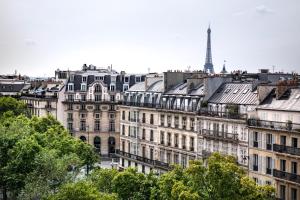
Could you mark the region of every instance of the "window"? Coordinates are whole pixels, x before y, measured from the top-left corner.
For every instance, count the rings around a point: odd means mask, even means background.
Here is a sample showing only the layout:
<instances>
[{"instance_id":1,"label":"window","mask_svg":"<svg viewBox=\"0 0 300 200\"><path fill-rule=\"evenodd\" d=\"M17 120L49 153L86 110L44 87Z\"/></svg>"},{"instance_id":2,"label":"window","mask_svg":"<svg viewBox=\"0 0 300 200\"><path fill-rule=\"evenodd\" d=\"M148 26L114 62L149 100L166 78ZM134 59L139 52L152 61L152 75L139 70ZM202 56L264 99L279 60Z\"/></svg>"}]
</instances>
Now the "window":
<instances>
[{"instance_id":1,"label":"window","mask_svg":"<svg viewBox=\"0 0 300 200\"><path fill-rule=\"evenodd\" d=\"M190 130L195 131L195 126L194 125L195 123L194 118L190 118Z\"/></svg>"},{"instance_id":2,"label":"window","mask_svg":"<svg viewBox=\"0 0 300 200\"><path fill-rule=\"evenodd\" d=\"M96 119L100 119L100 113L95 113L95 117Z\"/></svg>"},{"instance_id":3,"label":"window","mask_svg":"<svg viewBox=\"0 0 300 200\"><path fill-rule=\"evenodd\" d=\"M254 132L253 135L253 147L258 147L258 132Z\"/></svg>"},{"instance_id":4,"label":"window","mask_svg":"<svg viewBox=\"0 0 300 200\"><path fill-rule=\"evenodd\" d=\"M272 134L266 134L266 149L268 150L272 150Z\"/></svg>"},{"instance_id":5,"label":"window","mask_svg":"<svg viewBox=\"0 0 300 200\"><path fill-rule=\"evenodd\" d=\"M179 117L177 116L174 117L175 128L178 128L179 126Z\"/></svg>"},{"instance_id":6,"label":"window","mask_svg":"<svg viewBox=\"0 0 300 200\"><path fill-rule=\"evenodd\" d=\"M190 151L194 151L194 137L190 137Z\"/></svg>"},{"instance_id":7,"label":"window","mask_svg":"<svg viewBox=\"0 0 300 200\"><path fill-rule=\"evenodd\" d=\"M182 129L186 129L186 117L183 117L182 120ZM175 127L176 125L176 117L175 119Z\"/></svg>"},{"instance_id":8,"label":"window","mask_svg":"<svg viewBox=\"0 0 300 200\"><path fill-rule=\"evenodd\" d=\"M146 123L146 113L143 113L142 116L142 123Z\"/></svg>"},{"instance_id":9,"label":"window","mask_svg":"<svg viewBox=\"0 0 300 200\"><path fill-rule=\"evenodd\" d=\"M164 125L165 118L164 115L161 115L160 120L160 121L161 126L165 126Z\"/></svg>"},{"instance_id":10,"label":"window","mask_svg":"<svg viewBox=\"0 0 300 200\"><path fill-rule=\"evenodd\" d=\"M81 84L81 91L86 91L86 84Z\"/></svg>"},{"instance_id":11,"label":"window","mask_svg":"<svg viewBox=\"0 0 300 200\"><path fill-rule=\"evenodd\" d=\"M110 101L114 102L115 100L115 95L110 95Z\"/></svg>"},{"instance_id":12,"label":"window","mask_svg":"<svg viewBox=\"0 0 300 200\"><path fill-rule=\"evenodd\" d=\"M270 157L266 157L266 172L267 174L271 174L272 172L272 158Z\"/></svg>"},{"instance_id":13,"label":"window","mask_svg":"<svg viewBox=\"0 0 300 200\"><path fill-rule=\"evenodd\" d=\"M87 81L87 77L85 76L82 77L82 82L86 82Z\"/></svg>"},{"instance_id":14,"label":"window","mask_svg":"<svg viewBox=\"0 0 300 200\"><path fill-rule=\"evenodd\" d=\"M125 111L122 111L122 120L125 120Z\"/></svg>"},{"instance_id":15,"label":"window","mask_svg":"<svg viewBox=\"0 0 300 200\"><path fill-rule=\"evenodd\" d=\"M174 143L175 147L178 147L178 134L175 134L174 139Z\"/></svg>"},{"instance_id":16,"label":"window","mask_svg":"<svg viewBox=\"0 0 300 200\"><path fill-rule=\"evenodd\" d=\"M187 163L187 156L186 155L182 155L181 158L181 164L183 168L185 168Z\"/></svg>"},{"instance_id":17,"label":"window","mask_svg":"<svg viewBox=\"0 0 300 200\"><path fill-rule=\"evenodd\" d=\"M73 110L73 104L68 104L68 110Z\"/></svg>"},{"instance_id":18,"label":"window","mask_svg":"<svg viewBox=\"0 0 300 200\"><path fill-rule=\"evenodd\" d=\"M94 92L96 93L98 93L102 92L102 89L100 85L98 84L96 85L95 86Z\"/></svg>"},{"instance_id":19,"label":"window","mask_svg":"<svg viewBox=\"0 0 300 200\"><path fill-rule=\"evenodd\" d=\"M68 91L73 91L74 89L74 85L69 83L68 86Z\"/></svg>"},{"instance_id":20,"label":"window","mask_svg":"<svg viewBox=\"0 0 300 200\"><path fill-rule=\"evenodd\" d=\"M96 131L100 131L100 120L95 120L94 124L95 123L94 127L95 125L94 130Z\"/></svg>"},{"instance_id":21,"label":"window","mask_svg":"<svg viewBox=\"0 0 300 200\"><path fill-rule=\"evenodd\" d=\"M186 136L184 135L182 135L182 149L186 149Z\"/></svg>"},{"instance_id":22,"label":"window","mask_svg":"<svg viewBox=\"0 0 300 200\"><path fill-rule=\"evenodd\" d=\"M85 104L81 104L80 110L86 110L86 105Z\"/></svg>"},{"instance_id":23,"label":"window","mask_svg":"<svg viewBox=\"0 0 300 200\"><path fill-rule=\"evenodd\" d=\"M154 152L153 148L150 148L150 158L152 161L154 156Z\"/></svg>"},{"instance_id":24,"label":"window","mask_svg":"<svg viewBox=\"0 0 300 200\"><path fill-rule=\"evenodd\" d=\"M297 162L293 162L292 160L291 165L291 173L293 174L297 174Z\"/></svg>"},{"instance_id":25,"label":"window","mask_svg":"<svg viewBox=\"0 0 300 200\"><path fill-rule=\"evenodd\" d=\"M86 118L86 114L82 113L80 115L81 120L82 119Z\"/></svg>"},{"instance_id":26,"label":"window","mask_svg":"<svg viewBox=\"0 0 300 200\"><path fill-rule=\"evenodd\" d=\"M160 133L160 140L161 142L160 143L164 145L164 132L162 130Z\"/></svg>"},{"instance_id":27,"label":"window","mask_svg":"<svg viewBox=\"0 0 300 200\"><path fill-rule=\"evenodd\" d=\"M141 77L138 76L135 78L136 82L141 82Z\"/></svg>"},{"instance_id":28,"label":"window","mask_svg":"<svg viewBox=\"0 0 300 200\"><path fill-rule=\"evenodd\" d=\"M86 101L86 95L83 95L82 93L81 97L81 101Z\"/></svg>"},{"instance_id":29,"label":"window","mask_svg":"<svg viewBox=\"0 0 300 200\"><path fill-rule=\"evenodd\" d=\"M174 154L174 163L177 164L179 163L179 158L178 154Z\"/></svg>"},{"instance_id":30,"label":"window","mask_svg":"<svg viewBox=\"0 0 300 200\"><path fill-rule=\"evenodd\" d=\"M101 95L95 95L95 101L101 101Z\"/></svg>"},{"instance_id":31,"label":"window","mask_svg":"<svg viewBox=\"0 0 300 200\"><path fill-rule=\"evenodd\" d=\"M115 85L112 85L111 83L110 87L110 91L115 91Z\"/></svg>"},{"instance_id":32,"label":"window","mask_svg":"<svg viewBox=\"0 0 300 200\"><path fill-rule=\"evenodd\" d=\"M167 152L167 163L170 164L171 164L171 153L169 152Z\"/></svg>"},{"instance_id":33,"label":"window","mask_svg":"<svg viewBox=\"0 0 300 200\"><path fill-rule=\"evenodd\" d=\"M68 122L68 129L70 132L73 131L73 123L72 122Z\"/></svg>"},{"instance_id":34,"label":"window","mask_svg":"<svg viewBox=\"0 0 300 200\"><path fill-rule=\"evenodd\" d=\"M86 131L86 121L82 120L80 122L80 131Z\"/></svg>"},{"instance_id":35,"label":"window","mask_svg":"<svg viewBox=\"0 0 300 200\"><path fill-rule=\"evenodd\" d=\"M280 198L281 200L285 200L286 198L285 199L286 193L286 187L284 185L280 185Z\"/></svg>"},{"instance_id":36,"label":"window","mask_svg":"<svg viewBox=\"0 0 300 200\"><path fill-rule=\"evenodd\" d=\"M68 118L66 118L70 121L73 120L73 113L68 113Z\"/></svg>"},{"instance_id":37,"label":"window","mask_svg":"<svg viewBox=\"0 0 300 200\"><path fill-rule=\"evenodd\" d=\"M285 146L286 144L286 136L280 136L280 144Z\"/></svg>"},{"instance_id":38,"label":"window","mask_svg":"<svg viewBox=\"0 0 300 200\"><path fill-rule=\"evenodd\" d=\"M125 135L125 125L122 125L122 135Z\"/></svg>"},{"instance_id":39,"label":"window","mask_svg":"<svg viewBox=\"0 0 300 200\"><path fill-rule=\"evenodd\" d=\"M286 160L280 159L280 170L284 172L286 171Z\"/></svg>"},{"instance_id":40,"label":"window","mask_svg":"<svg viewBox=\"0 0 300 200\"><path fill-rule=\"evenodd\" d=\"M253 154L253 171L258 171L258 155L257 154Z\"/></svg>"},{"instance_id":41,"label":"window","mask_svg":"<svg viewBox=\"0 0 300 200\"><path fill-rule=\"evenodd\" d=\"M297 200L297 189L293 188L291 188L291 200Z\"/></svg>"},{"instance_id":42,"label":"window","mask_svg":"<svg viewBox=\"0 0 300 200\"><path fill-rule=\"evenodd\" d=\"M128 83L129 81L129 77L127 75L124 80L125 83Z\"/></svg>"},{"instance_id":43,"label":"window","mask_svg":"<svg viewBox=\"0 0 300 200\"><path fill-rule=\"evenodd\" d=\"M153 141L154 140L153 135L153 130L150 130L150 141Z\"/></svg>"},{"instance_id":44,"label":"window","mask_svg":"<svg viewBox=\"0 0 300 200\"><path fill-rule=\"evenodd\" d=\"M298 146L298 138L296 138L292 137L292 141L291 144L292 142L292 147L297 148Z\"/></svg>"},{"instance_id":45,"label":"window","mask_svg":"<svg viewBox=\"0 0 300 200\"><path fill-rule=\"evenodd\" d=\"M95 110L98 111L100 111L100 105L98 104L95 105Z\"/></svg>"},{"instance_id":46,"label":"window","mask_svg":"<svg viewBox=\"0 0 300 200\"><path fill-rule=\"evenodd\" d=\"M143 127L142 132L142 139L145 140L145 131L146 131Z\"/></svg>"},{"instance_id":47,"label":"window","mask_svg":"<svg viewBox=\"0 0 300 200\"><path fill-rule=\"evenodd\" d=\"M171 116L168 115L167 117L167 121L168 127L171 127Z\"/></svg>"},{"instance_id":48,"label":"window","mask_svg":"<svg viewBox=\"0 0 300 200\"><path fill-rule=\"evenodd\" d=\"M235 94L240 90L238 89L237 89L233 91L233 94Z\"/></svg>"},{"instance_id":49,"label":"window","mask_svg":"<svg viewBox=\"0 0 300 200\"><path fill-rule=\"evenodd\" d=\"M123 92L127 91L129 88L129 86L124 84L123 87Z\"/></svg>"},{"instance_id":50,"label":"window","mask_svg":"<svg viewBox=\"0 0 300 200\"><path fill-rule=\"evenodd\" d=\"M167 145L170 146L171 146L171 133L169 131L167 134Z\"/></svg>"},{"instance_id":51,"label":"window","mask_svg":"<svg viewBox=\"0 0 300 200\"><path fill-rule=\"evenodd\" d=\"M109 124L109 131L114 132L115 130L115 122L114 121L110 121Z\"/></svg>"},{"instance_id":52,"label":"window","mask_svg":"<svg viewBox=\"0 0 300 200\"><path fill-rule=\"evenodd\" d=\"M154 118L153 114L150 114L150 124L154 124Z\"/></svg>"}]
</instances>

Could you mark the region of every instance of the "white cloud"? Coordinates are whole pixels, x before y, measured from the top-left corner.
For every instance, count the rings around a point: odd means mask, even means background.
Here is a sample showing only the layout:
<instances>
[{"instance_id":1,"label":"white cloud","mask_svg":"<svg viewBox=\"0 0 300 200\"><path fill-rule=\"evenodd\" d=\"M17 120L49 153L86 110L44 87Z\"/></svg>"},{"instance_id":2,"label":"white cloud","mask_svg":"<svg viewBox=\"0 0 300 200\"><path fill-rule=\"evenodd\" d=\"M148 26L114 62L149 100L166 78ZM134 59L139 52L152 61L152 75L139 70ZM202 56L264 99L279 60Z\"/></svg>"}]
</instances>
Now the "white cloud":
<instances>
[{"instance_id":1,"label":"white cloud","mask_svg":"<svg viewBox=\"0 0 300 200\"><path fill-rule=\"evenodd\" d=\"M232 14L234 16L241 16L246 14L246 11L238 11Z\"/></svg>"},{"instance_id":2,"label":"white cloud","mask_svg":"<svg viewBox=\"0 0 300 200\"><path fill-rule=\"evenodd\" d=\"M267 14L271 14L275 12L273 9L268 8L264 5L261 5L257 6L255 10L256 10L257 13L263 15Z\"/></svg>"}]
</instances>

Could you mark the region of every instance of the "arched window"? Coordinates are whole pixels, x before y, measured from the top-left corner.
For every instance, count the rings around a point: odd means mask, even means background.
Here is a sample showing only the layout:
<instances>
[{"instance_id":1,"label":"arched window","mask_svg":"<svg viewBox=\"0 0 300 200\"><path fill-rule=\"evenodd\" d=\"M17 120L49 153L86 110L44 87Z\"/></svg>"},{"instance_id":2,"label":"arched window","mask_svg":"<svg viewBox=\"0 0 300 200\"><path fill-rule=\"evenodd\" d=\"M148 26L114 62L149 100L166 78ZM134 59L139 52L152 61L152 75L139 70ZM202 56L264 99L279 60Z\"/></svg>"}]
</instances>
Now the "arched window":
<instances>
[{"instance_id":1,"label":"arched window","mask_svg":"<svg viewBox=\"0 0 300 200\"><path fill-rule=\"evenodd\" d=\"M115 143L115 138L113 137L109 137L108 141L109 153L115 153L115 145L116 141Z\"/></svg>"},{"instance_id":2,"label":"arched window","mask_svg":"<svg viewBox=\"0 0 300 200\"><path fill-rule=\"evenodd\" d=\"M101 138L99 136L95 136L97 137L94 137L94 146L96 150L96 151L100 153L101 149Z\"/></svg>"},{"instance_id":3,"label":"arched window","mask_svg":"<svg viewBox=\"0 0 300 200\"><path fill-rule=\"evenodd\" d=\"M96 92L101 93L102 92L102 88L101 88L100 84L96 84L98 85L95 85L95 92L98 93Z\"/></svg>"},{"instance_id":4,"label":"arched window","mask_svg":"<svg viewBox=\"0 0 300 200\"><path fill-rule=\"evenodd\" d=\"M80 136L80 140L83 140L81 141L86 142L86 137L84 136Z\"/></svg>"}]
</instances>

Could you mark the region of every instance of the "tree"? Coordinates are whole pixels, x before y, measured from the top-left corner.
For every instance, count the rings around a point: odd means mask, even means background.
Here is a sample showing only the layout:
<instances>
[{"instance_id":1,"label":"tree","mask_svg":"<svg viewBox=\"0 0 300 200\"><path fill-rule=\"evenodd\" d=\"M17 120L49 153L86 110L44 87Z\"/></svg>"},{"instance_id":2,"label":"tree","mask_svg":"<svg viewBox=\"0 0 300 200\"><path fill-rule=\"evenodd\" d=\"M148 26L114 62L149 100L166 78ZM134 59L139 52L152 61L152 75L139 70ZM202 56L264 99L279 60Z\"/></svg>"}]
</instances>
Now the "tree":
<instances>
[{"instance_id":1,"label":"tree","mask_svg":"<svg viewBox=\"0 0 300 200\"><path fill-rule=\"evenodd\" d=\"M99 168L101 169L95 169L89 177L89 178L98 189L101 192L108 193L112 193L113 191L113 186L112 181L114 178L118 173L119 172L115 169L103 169Z\"/></svg>"},{"instance_id":2,"label":"tree","mask_svg":"<svg viewBox=\"0 0 300 200\"><path fill-rule=\"evenodd\" d=\"M25 115L29 116L29 111L28 113L27 107L24 102L16 100L15 98L9 97L0 97L0 119L4 113L8 111L12 112L15 116L17 116L21 114L25 114Z\"/></svg>"},{"instance_id":3,"label":"tree","mask_svg":"<svg viewBox=\"0 0 300 200\"><path fill-rule=\"evenodd\" d=\"M4 199L6 199L6 191L13 195L13 199L17 199L18 195L20 199L27 199L38 198L47 196L49 192L56 192L61 185L69 181L74 181L79 169L86 164L92 165L99 159L91 146L81 141L70 136L60 123L57 122L53 117L49 116L45 118L38 118L34 117L30 119L22 115L16 117L9 113L5 113L0 123L0 186L4 192Z\"/></svg>"}]
</instances>

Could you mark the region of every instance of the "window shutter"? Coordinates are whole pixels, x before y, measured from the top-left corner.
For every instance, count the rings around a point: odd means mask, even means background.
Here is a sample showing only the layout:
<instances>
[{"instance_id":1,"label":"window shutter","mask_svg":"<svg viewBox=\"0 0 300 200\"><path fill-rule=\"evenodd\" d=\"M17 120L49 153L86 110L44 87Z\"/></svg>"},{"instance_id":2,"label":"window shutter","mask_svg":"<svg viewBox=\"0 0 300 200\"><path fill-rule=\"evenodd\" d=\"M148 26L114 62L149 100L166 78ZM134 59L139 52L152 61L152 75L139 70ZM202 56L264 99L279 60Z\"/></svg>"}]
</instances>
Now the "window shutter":
<instances>
[{"instance_id":1,"label":"window shutter","mask_svg":"<svg viewBox=\"0 0 300 200\"><path fill-rule=\"evenodd\" d=\"M262 133L258 133L258 148L262 148Z\"/></svg>"},{"instance_id":2,"label":"window shutter","mask_svg":"<svg viewBox=\"0 0 300 200\"><path fill-rule=\"evenodd\" d=\"M262 172L262 157L260 156L258 156L258 171L261 172Z\"/></svg>"},{"instance_id":3,"label":"window shutter","mask_svg":"<svg viewBox=\"0 0 300 200\"><path fill-rule=\"evenodd\" d=\"M262 141L262 147L260 148L265 149L266 149L266 134L262 133L261 133Z\"/></svg>"},{"instance_id":4,"label":"window shutter","mask_svg":"<svg viewBox=\"0 0 300 200\"><path fill-rule=\"evenodd\" d=\"M253 147L253 133L251 130L249 133L249 146L252 147Z\"/></svg>"},{"instance_id":5,"label":"window shutter","mask_svg":"<svg viewBox=\"0 0 300 200\"><path fill-rule=\"evenodd\" d=\"M261 159L262 163L262 169L261 170L263 171L261 171L264 175L266 173L266 169L267 157L262 156L261 158L263 159Z\"/></svg>"}]
</instances>

